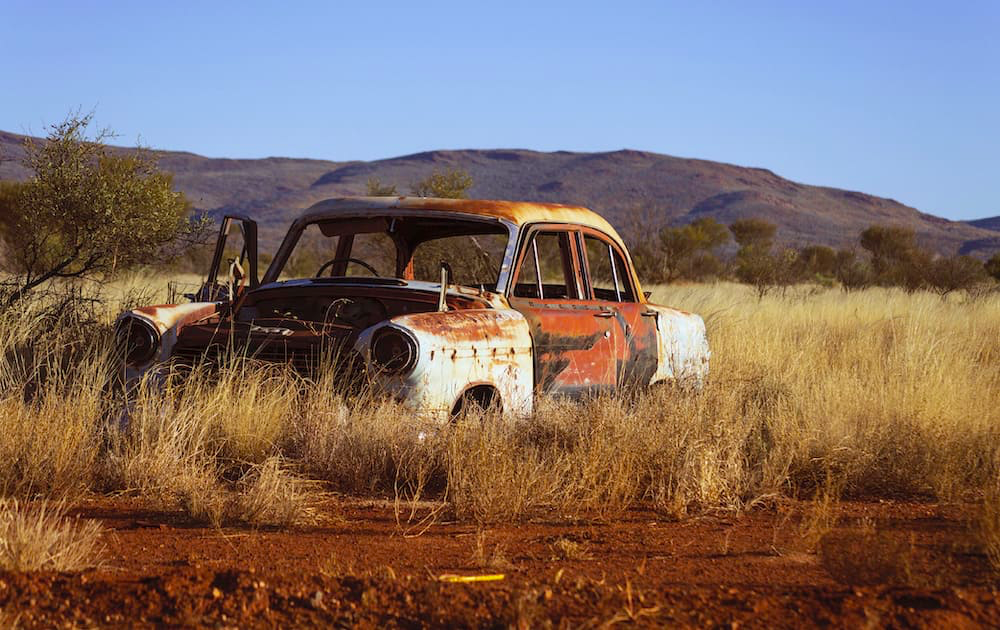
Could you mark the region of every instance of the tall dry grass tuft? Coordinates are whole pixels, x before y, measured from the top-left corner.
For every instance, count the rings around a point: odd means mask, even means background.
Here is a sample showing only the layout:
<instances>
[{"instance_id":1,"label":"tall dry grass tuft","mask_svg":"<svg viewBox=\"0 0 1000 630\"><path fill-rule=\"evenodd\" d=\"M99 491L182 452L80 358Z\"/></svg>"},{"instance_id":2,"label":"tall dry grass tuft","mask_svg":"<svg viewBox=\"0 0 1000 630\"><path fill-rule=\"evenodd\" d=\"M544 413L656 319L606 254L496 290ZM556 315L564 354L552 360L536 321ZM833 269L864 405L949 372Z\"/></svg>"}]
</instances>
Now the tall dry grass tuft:
<instances>
[{"instance_id":1,"label":"tall dry grass tuft","mask_svg":"<svg viewBox=\"0 0 1000 630\"><path fill-rule=\"evenodd\" d=\"M99 525L92 521L82 521L66 517L65 503L51 504L41 503L29 506L10 499L2 499L0 503L0 569L14 571L50 570L55 571L75 571L94 566L100 563L103 550L100 540L102 531Z\"/></svg>"},{"instance_id":2,"label":"tall dry grass tuft","mask_svg":"<svg viewBox=\"0 0 1000 630\"><path fill-rule=\"evenodd\" d=\"M442 490L442 443L440 437L440 427L429 425L392 400L378 398L368 390L347 397L338 392L336 383L325 380L306 390L296 421L292 423L289 456L300 460L305 470L314 477L328 481L341 491L366 494L402 491L410 495Z\"/></svg>"},{"instance_id":3,"label":"tall dry grass tuft","mask_svg":"<svg viewBox=\"0 0 1000 630\"><path fill-rule=\"evenodd\" d=\"M107 395L105 387L110 373L111 336L94 318L91 302L75 302L73 296L51 296L44 298L23 300L0 314L0 433L5 437L0 442L0 495L30 497L40 494L49 497L75 496L89 485L98 448L98 423Z\"/></svg>"},{"instance_id":4,"label":"tall dry grass tuft","mask_svg":"<svg viewBox=\"0 0 1000 630\"><path fill-rule=\"evenodd\" d=\"M317 512L311 504L311 492L306 481L290 472L280 457L271 457L250 471L240 482L240 492L237 504L237 516L239 520L251 524L284 527L309 525L317 523Z\"/></svg>"},{"instance_id":5,"label":"tall dry grass tuft","mask_svg":"<svg viewBox=\"0 0 1000 630\"><path fill-rule=\"evenodd\" d=\"M232 363L219 370L197 369L187 374L183 386L175 388L171 396L178 406L197 416L197 424L205 427L205 439L213 445L217 457L240 463L259 464L277 453L290 432L290 423L298 412L300 395L303 384L293 371L284 366L279 366L237 357Z\"/></svg>"}]
</instances>

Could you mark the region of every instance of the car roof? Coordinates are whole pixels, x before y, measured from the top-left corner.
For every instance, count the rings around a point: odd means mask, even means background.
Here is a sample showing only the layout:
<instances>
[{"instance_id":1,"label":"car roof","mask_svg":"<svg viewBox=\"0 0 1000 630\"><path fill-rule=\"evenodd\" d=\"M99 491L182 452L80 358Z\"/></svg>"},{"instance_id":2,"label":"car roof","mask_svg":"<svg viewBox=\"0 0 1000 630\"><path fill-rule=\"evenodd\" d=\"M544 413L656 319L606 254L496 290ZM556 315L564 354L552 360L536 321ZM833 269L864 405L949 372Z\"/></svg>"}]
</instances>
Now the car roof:
<instances>
[{"instance_id":1,"label":"car roof","mask_svg":"<svg viewBox=\"0 0 1000 630\"><path fill-rule=\"evenodd\" d=\"M395 210L418 213L424 211L473 215L501 220L520 226L532 223L562 223L579 225L592 228L609 235L621 246L621 239L617 232L603 217L584 207L537 202L467 199L450 199L400 196L396 197L348 197L323 200L306 209L299 221L309 222L326 218L355 216L366 211Z\"/></svg>"}]
</instances>

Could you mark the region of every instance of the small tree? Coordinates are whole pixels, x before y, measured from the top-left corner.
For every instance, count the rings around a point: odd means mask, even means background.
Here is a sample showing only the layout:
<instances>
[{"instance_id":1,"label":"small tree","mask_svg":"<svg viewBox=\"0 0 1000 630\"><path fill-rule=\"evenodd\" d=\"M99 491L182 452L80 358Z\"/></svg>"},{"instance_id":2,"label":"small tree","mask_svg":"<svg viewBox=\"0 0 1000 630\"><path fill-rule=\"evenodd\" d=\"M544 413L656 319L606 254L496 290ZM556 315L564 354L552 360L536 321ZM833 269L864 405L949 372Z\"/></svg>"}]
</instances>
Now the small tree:
<instances>
[{"instance_id":1,"label":"small tree","mask_svg":"<svg viewBox=\"0 0 1000 630\"><path fill-rule=\"evenodd\" d=\"M735 272L738 279L743 282L754 286L760 299L771 290L785 281L784 266L794 263L794 251L783 252L781 256L774 256L771 251L776 225L761 219L749 218L736 221L728 226L735 240L740 246L735 259Z\"/></svg>"},{"instance_id":2,"label":"small tree","mask_svg":"<svg viewBox=\"0 0 1000 630\"><path fill-rule=\"evenodd\" d=\"M916 249L915 234L913 230L905 227L895 226L872 225L863 231L860 236L860 245L871 254L873 268L876 274L884 275L892 271L892 268L902 262L910 259L914 250Z\"/></svg>"},{"instance_id":3,"label":"small tree","mask_svg":"<svg viewBox=\"0 0 1000 630\"><path fill-rule=\"evenodd\" d=\"M926 273L930 286L943 297L952 292L969 290L988 281L988 276L983 264L978 260L969 256L955 256L951 257L943 257L933 261L928 268Z\"/></svg>"},{"instance_id":4,"label":"small tree","mask_svg":"<svg viewBox=\"0 0 1000 630\"><path fill-rule=\"evenodd\" d=\"M837 253L831 247L820 245L811 245L799 249L797 260L799 266L798 271L801 276L811 278L834 278L837 265Z\"/></svg>"},{"instance_id":5,"label":"small tree","mask_svg":"<svg viewBox=\"0 0 1000 630\"><path fill-rule=\"evenodd\" d=\"M371 177L367 180L366 187L366 195L378 197L385 196L394 196L398 195L396 185L383 185L378 177Z\"/></svg>"},{"instance_id":6,"label":"small tree","mask_svg":"<svg viewBox=\"0 0 1000 630\"><path fill-rule=\"evenodd\" d=\"M1000 253L995 254L986 262L984 267L986 272L996 280L1000 282Z\"/></svg>"},{"instance_id":7,"label":"small tree","mask_svg":"<svg viewBox=\"0 0 1000 630\"><path fill-rule=\"evenodd\" d=\"M167 249L201 233L205 222L191 223L188 219L189 205L183 194L172 189L172 176L157 169L155 155L141 148L127 153L113 151L103 142L111 135L104 130L91 140L85 135L92 116L71 115L63 122L52 127L45 141L26 140L24 163L34 174L27 182L5 187L2 197L0 238L4 246L4 263L14 275L14 285L3 306L9 306L40 286L56 278L82 279L104 276L142 264L161 260Z\"/></svg>"},{"instance_id":8,"label":"small tree","mask_svg":"<svg viewBox=\"0 0 1000 630\"><path fill-rule=\"evenodd\" d=\"M865 288L871 284L871 270L867 263L858 259L856 253L852 250L841 249L837 251L833 275L840 283L843 290L847 292Z\"/></svg>"},{"instance_id":9,"label":"small tree","mask_svg":"<svg viewBox=\"0 0 1000 630\"><path fill-rule=\"evenodd\" d=\"M931 253L917 246L914 231L906 227L873 225L862 232L860 238L861 246L870 253L873 273L876 281L884 285L902 286L909 291L914 291L924 287L928 284L927 272L931 264Z\"/></svg>"},{"instance_id":10,"label":"small tree","mask_svg":"<svg viewBox=\"0 0 1000 630\"><path fill-rule=\"evenodd\" d=\"M414 196L425 197L432 197L462 199L467 198L467 191L474 185L471 177L466 171L459 169L449 171L441 172L435 171L428 177L412 185L411 192Z\"/></svg>"},{"instance_id":11,"label":"small tree","mask_svg":"<svg viewBox=\"0 0 1000 630\"><path fill-rule=\"evenodd\" d=\"M725 226L710 217L704 217L682 227L667 227L660 230L658 253L660 272L657 279L667 282L671 282L681 277L694 277L702 275L702 271L697 262L707 263L712 267L712 271L717 271L717 266L707 262L713 257L712 251L729 241L729 234Z\"/></svg>"},{"instance_id":12,"label":"small tree","mask_svg":"<svg viewBox=\"0 0 1000 630\"><path fill-rule=\"evenodd\" d=\"M757 218L748 218L735 221L729 225L729 229L735 241L743 248L754 248L762 250L769 250L773 244L773 240L778 226L765 220Z\"/></svg>"}]
</instances>

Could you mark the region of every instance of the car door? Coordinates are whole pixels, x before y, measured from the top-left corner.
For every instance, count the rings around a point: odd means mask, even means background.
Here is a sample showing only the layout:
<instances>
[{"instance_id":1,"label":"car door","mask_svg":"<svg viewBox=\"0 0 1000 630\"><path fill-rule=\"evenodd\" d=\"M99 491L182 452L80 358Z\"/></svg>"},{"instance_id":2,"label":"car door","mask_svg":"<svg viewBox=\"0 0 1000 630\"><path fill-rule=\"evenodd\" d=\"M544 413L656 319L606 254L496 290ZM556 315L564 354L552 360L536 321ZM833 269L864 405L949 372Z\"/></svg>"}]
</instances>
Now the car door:
<instances>
[{"instance_id":1,"label":"car door","mask_svg":"<svg viewBox=\"0 0 1000 630\"><path fill-rule=\"evenodd\" d=\"M222 219L214 253L205 283L194 297L197 302L218 301L228 301L241 289L253 289L258 286L257 237L257 223L243 215L225 215ZM226 274L220 279L220 273Z\"/></svg>"},{"instance_id":2,"label":"car door","mask_svg":"<svg viewBox=\"0 0 1000 630\"><path fill-rule=\"evenodd\" d=\"M649 384L656 373L658 362L657 312L645 305L638 291L635 278L624 250L605 234L592 229L581 229L580 238L586 262L583 275L585 291L595 303L612 312L616 336L623 341L617 349L617 381L620 386L640 386Z\"/></svg>"},{"instance_id":3,"label":"car door","mask_svg":"<svg viewBox=\"0 0 1000 630\"><path fill-rule=\"evenodd\" d=\"M564 395L574 397L616 387L617 381L616 342L614 314L586 297L580 273L583 262L577 230L566 226L542 225L530 228L523 239L508 296L511 306L521 312L529 322L533 346L536 393Z\"/></svg>"}]
</instances>

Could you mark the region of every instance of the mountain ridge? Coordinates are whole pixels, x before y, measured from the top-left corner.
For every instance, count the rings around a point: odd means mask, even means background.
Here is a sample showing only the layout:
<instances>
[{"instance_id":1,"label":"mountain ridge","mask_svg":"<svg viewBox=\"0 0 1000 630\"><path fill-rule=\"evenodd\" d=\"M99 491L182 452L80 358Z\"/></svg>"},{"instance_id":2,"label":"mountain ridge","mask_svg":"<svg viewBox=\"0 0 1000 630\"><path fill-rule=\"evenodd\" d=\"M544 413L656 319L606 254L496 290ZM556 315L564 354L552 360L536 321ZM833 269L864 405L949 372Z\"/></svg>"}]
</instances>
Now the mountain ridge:
<instances>
[{"instance_id":1,"label":"mountain ridge","mask_svg":"<svg viewBox=\"0 0 1000 630\"><path fill-rule=\"evenodd\" d=\"M636 217L642 217L646 228L683 224L708 215L724 223L754 215L778 224L778 241L784 245L824 244L836 247L855 247L859 233L870 224L887 223L913 228L922 244L942 254L964 253L984 257L1000 250L1000 216L962 223L925 213L894 200L862 192L807 184L785 179L768 169L626 149L594 153L497 148L481 149L432 150L376 160L333 161L304 158L271 157L254 159L211 158L188 152L158 150L161 168L173 173L175 186L190 198L197 211L217 215L236 211L250 214L260 221L263 244L273 246L297 212L324 198L364 194L368 178L375 177L405 194L411 185L436 170L463 169L473 177L470 197L527 200L584 205L602 214L624 233L636 228ZM26 179L30 173L19 164L24 136L0 130L0 179Z\"/></svg>"}]
</instances>

